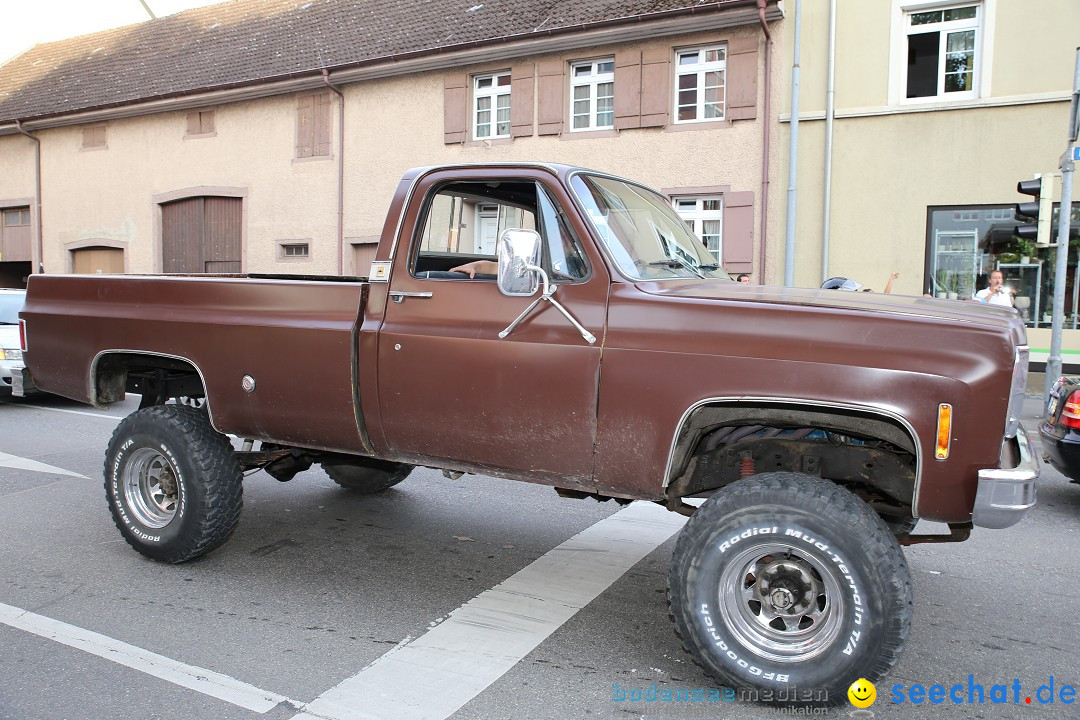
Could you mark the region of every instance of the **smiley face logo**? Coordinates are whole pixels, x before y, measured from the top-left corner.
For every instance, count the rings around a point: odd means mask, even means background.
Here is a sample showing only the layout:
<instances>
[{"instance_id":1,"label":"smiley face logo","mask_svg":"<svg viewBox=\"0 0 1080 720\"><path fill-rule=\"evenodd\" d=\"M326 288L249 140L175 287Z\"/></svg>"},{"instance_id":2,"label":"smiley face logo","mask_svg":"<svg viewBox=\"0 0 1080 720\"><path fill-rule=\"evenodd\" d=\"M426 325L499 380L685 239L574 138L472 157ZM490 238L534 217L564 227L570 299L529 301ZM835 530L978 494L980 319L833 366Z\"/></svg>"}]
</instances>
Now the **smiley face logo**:
<instances>
[{"instance_id":1,"label":"smiley face logo","mask_svg":"<svg viewBox=\"0 0 1080 720\"><path fill-rule=\"evenodd\" d=\"M876 699L876 687L863 677L851 684L848 690L848 697L851 704L857 708L864 709L872 705Z\"/></svg>"}]
</instances>

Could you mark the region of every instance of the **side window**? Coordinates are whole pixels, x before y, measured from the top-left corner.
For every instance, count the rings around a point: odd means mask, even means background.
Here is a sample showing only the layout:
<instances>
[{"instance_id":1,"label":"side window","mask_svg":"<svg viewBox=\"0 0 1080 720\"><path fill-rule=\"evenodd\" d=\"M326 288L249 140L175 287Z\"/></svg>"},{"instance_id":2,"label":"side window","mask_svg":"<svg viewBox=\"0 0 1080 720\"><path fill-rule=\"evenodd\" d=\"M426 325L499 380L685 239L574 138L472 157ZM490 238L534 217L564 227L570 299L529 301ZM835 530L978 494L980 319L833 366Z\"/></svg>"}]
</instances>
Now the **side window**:
<instances>
[{"instance_id":1,"label":"side window","mask_svg":"<svg viewBox=\"0 0 1080 720\"><path fill-rule=\"evenodd\" d=\"M571 81L572 93L570 111L571 131L610 129L614 127L614 82L615 62L613 57L601 60L572 63L571 68Z\"/></svg>"},{"instance_id":2,"label":"side window","mask_svg":"<svg viewBox=\"0 0 1080 720\"><path fill-rule=\"evenodd\" d=\"M572 280L586 277L588 269L584 254L549 196L532 181L508 180L493 182L461 182L442 185L429 196L412 264L412 276L429 279L464 280L463 273L453 269L468 265L475 271L472 280L494 280L497 270L497 241L506 229L529 229L538 231L545 240L544 265L553 279Z\"/></svg>"},{"instance_id":3,"label":"side window","mask_svg":"<svg viewBox=\"0 0 1080 720\"><path fill-rule=\"evenodd\" d=\"M676 73L675 122L680 123L712 121L725 119L727 48L723 45L702 47L676 50Z\"/></svg>"},{"instance_id":4,"label":"side window","mask_svg":"<svg viewBox=\"0 0 1080 720\"><path fill-rule=\"evenodd\" d=\"M474 101L473 126L473 136L475 140L506 138L511 137L511 73L503 73L475 76L473 89Z\"/></svg>"},{"instance_id":5,"label":"side window","mask_svg":"<svg viewBox=\"0 0 1080 720\"><path fill-rule=\"evenodd\" d=\"M717 264L721 263L723 259L722 239L723 235L723 201L721 196L708 196L704 197L677 197L673 199L673 207L679 215L686 223L689 229L697 235L714 257Z\"/></svg>"},{"instance_id":6,"label":"side window","mask_svg":"<svg viewBox=\"0 0 1080 720\"><path fill-rule=\"evenodd\" d=\"M979 62L979 4L940 9L911 11L905 14L906 36L906 98L962 99L975 97L976 70Z\"/></svg>"}]
</instances>

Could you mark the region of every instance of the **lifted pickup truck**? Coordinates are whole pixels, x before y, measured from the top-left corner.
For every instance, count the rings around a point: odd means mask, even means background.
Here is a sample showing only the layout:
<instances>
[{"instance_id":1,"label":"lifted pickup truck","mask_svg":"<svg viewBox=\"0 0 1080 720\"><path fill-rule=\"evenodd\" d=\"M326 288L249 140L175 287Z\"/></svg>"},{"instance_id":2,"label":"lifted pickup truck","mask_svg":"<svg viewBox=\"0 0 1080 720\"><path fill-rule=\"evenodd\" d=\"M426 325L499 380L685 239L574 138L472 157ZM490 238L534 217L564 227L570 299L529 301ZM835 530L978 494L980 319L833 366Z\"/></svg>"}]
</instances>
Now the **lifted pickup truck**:
<instances>
[{"instance_id":1,"label":"lifted pickup truck","mask_svg":"<svg viewBox=\"0 0 1080 720\"><path fill-rule=\"evenodd\" d=\"M972 527L1007 528L1034 505L1038 466L1019 421L1029 354L1023 324L1012 309L915 297L740 285L731 280L660 194L632 182L580 168L531 164L423 168L408 172L394 196L369 277L199 276L32 276L22 320L31 377L41 389L100 406L138 392L143 406L119 424L106 452L105 487L113 518L128 543L148 557L176 563L207 553L225 542L240 518L242 470L262 468L282 482L318 462L344 488L374 493L402 481L416 465L549 484L568 497L653 501L690 516L673 552L669 596L676 629L692 656L719 681L740 688L818 687L837 702L857 677L877 681L897 662L911 623L912 592L901 544L966 539ZM949 535L910 536L918 517L949 524Z\"/></svg>"}]
</instances>

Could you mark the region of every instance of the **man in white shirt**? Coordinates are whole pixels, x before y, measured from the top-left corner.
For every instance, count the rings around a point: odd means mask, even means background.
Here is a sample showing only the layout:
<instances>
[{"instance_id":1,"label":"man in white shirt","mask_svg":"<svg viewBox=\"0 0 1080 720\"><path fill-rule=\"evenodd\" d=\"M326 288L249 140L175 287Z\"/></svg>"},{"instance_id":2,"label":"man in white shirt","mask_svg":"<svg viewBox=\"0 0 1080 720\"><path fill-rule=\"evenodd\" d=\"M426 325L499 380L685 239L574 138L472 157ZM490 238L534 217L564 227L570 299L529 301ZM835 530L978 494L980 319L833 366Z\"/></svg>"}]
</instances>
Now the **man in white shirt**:
<instances>
[{"instance_id":1,"label":"man in white shirt","mask_svg":"<svg viewBox=\"0 0 1080 720\"><path fill-rule=\"evenodd\" d=\"M989 286L975 294L974 299L987 303L1013 307L1013 300L1012 293L1003 285L1003 273L999 270L993 270L989 277Z\"/></svg>"}]
</instances>

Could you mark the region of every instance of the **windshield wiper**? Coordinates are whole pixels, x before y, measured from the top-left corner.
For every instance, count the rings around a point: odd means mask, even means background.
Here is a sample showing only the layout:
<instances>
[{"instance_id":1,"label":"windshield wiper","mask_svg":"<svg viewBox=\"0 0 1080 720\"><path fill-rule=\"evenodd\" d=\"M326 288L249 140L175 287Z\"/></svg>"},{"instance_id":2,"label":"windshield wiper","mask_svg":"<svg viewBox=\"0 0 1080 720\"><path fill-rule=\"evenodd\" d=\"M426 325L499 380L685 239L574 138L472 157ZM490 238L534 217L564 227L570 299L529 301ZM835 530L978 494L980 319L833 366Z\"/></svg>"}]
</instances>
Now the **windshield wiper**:
<instances>
[{"instance_id":1,"label":"windshield wiper","mask_svg":"<svg viewBox=\"0 0 1080 720\"><path fill-rule=\"evenodd\" d=\"M692 265L680 258L676 257L671 257L665 260L654 261L649 263L650 266L664 266L670 268L680 267L689 271L699 278L703 279L706 277Z\"/></svg>"}]
</instances>

